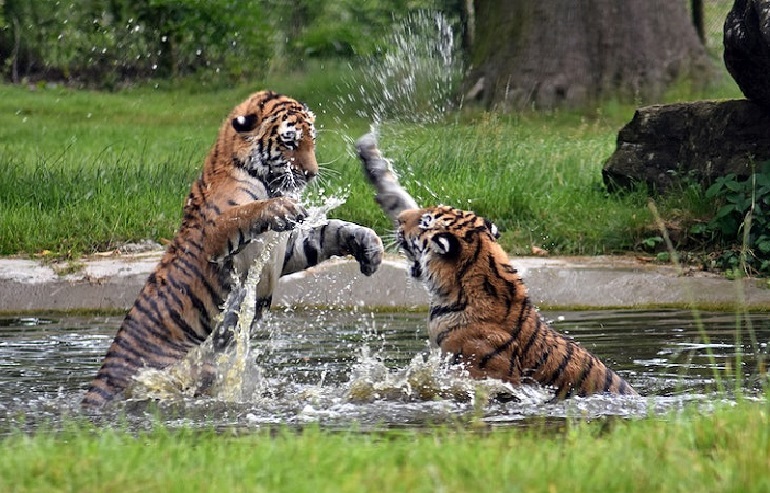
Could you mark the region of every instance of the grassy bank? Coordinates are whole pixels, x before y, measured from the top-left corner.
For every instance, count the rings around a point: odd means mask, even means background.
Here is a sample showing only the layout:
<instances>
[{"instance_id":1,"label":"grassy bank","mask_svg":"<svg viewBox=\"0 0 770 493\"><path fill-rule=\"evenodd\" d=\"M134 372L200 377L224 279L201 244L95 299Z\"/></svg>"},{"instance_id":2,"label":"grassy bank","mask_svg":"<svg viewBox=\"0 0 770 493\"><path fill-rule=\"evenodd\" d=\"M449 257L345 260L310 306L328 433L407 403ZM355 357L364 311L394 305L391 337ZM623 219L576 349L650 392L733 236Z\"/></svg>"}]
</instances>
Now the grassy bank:
<instances>
[{"instance_id":1,"label":"grassy bank","mask_svg":"<svg viewBox=\"0 0 770 493\"><path fill-rule=\"evenodd\" d=\"M356 104L340 104L346 93L337 82L345 77L344 68L314 67L303 73L218 92L199 91L193 85L175 89L137 88L114 94L39 87L0 86L0 168L0 254L33 254L47 249L58 255L73 255L111 248L131 240L171 238L180 220L181 206L226 113L250 92L266 86L309 102L319 117L318 158L326 171L316 190L348 194L348 202L336 211L337 216L375 227L382 234L391 227L374 203L370 188L365 184L351 142L369 128L369 120L355 116ZM562 254L598 254L639 248L650 235L657 235L644 195L607 196L601 181L601 164L612 152L617 131L633 115L634 106L609 103L593 112L512 115L508 116L462 111L446 116L443 121L428 124L388 123L380 126L381 145L402 172L404 184L426 205L441 202L470 208L493 219L503 230L503 244L514 253L528 252L531 244ZM665 214L700 214L697 204L682 204L684 193L658 208Z\"/></svg>"},{"instance_id":2,"label":"grassy bank","mask_svg":"<svg viewBox=\"0 0 770 493\"><path fill-rule=\"evenodd\" d=\"M662 419L571 424L562 432L510 428L479 432L451 430L373 434L311 430L300 432L259 433L240 436L210 432L157 430L137 435L105 429L97 433L81 428L57 434L15 435L0 440L0 490L16 492L49 491L285 491L289 492L406 491L472 491L482 488L492 491L572 491L667 492L671 491L762 492L770 489L770 418L768 405L743 401L734 406L718 406L715 412L703 414L691 410Z\"/></svg>"}]
</instances>

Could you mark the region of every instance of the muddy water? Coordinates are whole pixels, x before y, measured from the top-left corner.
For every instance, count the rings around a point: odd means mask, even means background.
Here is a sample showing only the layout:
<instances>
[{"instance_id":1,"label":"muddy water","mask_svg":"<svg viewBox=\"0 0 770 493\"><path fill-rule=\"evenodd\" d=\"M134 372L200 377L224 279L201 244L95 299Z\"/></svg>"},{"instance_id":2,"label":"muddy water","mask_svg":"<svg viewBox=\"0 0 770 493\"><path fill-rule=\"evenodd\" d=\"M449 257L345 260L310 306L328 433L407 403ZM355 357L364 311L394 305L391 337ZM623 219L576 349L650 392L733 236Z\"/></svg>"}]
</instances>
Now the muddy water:
<instances>
[{"instance_id":1,"label":"muddy water","mask_svg":"<svg viewBox=\"0 0 770 493\"><path fill-rule=\"evenodd\" d=\"M549 402L550 393L542 389L511 389L494 382L474 382L455 371L448 371L425 341L425 313L382 313L308 310L272 313L253 336L246 378L248 389L235 401L218 396L166 395L163 400L139 399L124 401L92 419L140 427L159 420L171 426L183 425L252 428L284 424L292 426L315 422L328 427L374 427L421 426L474 419L493 425L518 425L571 416L634 416L663 412L689 404L707 407L716 400L729 399L737 387L752 395L760 389L770 337L770 322L766 314L694 313L683 311L596 311L545 313L556 328L576 339L626 378L645 398L614 398L599 396L556 403ZM78 403L122 319L111 317L0 318L0 434L15 428L34 429L42 425L55 426L70 418L82 416Z\"/></svg>"}]
</instances>

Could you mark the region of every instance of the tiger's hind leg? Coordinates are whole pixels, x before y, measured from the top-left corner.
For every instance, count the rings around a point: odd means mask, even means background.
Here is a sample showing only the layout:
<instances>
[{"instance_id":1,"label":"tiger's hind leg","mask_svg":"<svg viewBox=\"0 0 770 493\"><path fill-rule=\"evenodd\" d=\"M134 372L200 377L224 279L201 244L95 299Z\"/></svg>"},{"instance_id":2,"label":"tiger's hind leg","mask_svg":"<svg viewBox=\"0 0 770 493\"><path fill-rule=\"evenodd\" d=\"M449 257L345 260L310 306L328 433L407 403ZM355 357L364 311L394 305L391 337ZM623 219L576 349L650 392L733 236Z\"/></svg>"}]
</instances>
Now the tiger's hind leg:
<instances>
[{"instance_id":1,"label":"tiger's hind leg","mask_svg":"<svg viewBox=\"0 0 770 493\"><path fill-rule=\"evenodd\" d=\"M377 140L373 134L369 133L361 137L356 143L356 149L363 165L365 174L368 180L375 188L377 192L375 198L377 202L389 218L395 223L399 214L405 210L418 208L418 204L400 184L390 162L383 157L377 146Z\"/></svg>"},{"instance_id":2,"label":"tiger's hind leg","mask_svg":"<svg viewBox=\"0 0 770 493\"><path fill-rule=\"evenodd\" d=\"M221 212L213 205L202 204L199 209L201 216L190 215L188 227L182 229L147 282L122 324L83 400L83 407L98 408L112 400L126 389L142 367L163 369L183 359L191 349L203 343L214 328L213 324L231 287L231 275L226 271L225 262L258 236L269 230L284 231L292 229L306 217L306 211L291 199L282 197L257 201ZM214 345L227 346L230 335L226 333L215 336Z\"/></svg>"},{"instance_id":3,"label":"tiger's hind leg","mask_svg":"<svg viewBox=\"0 0 770 493\"><path fill-rule=\"evenodd\" d=\"M208 227L205 247L208 260L214 263L221 264L239 254L245 246L268 231L278 232L291 230L304 220L307 214L304 207L287 197L278 197L270 199L259 200L223 211ZM235 280L230 294L226 300L219 321L212 331L211 341L213 351L220 353L232 346L241 314L241 310L247 291L242 283L245 279ZM258 297L254 309L253 325L261 320L263 311L271 306L272 296Z\"/></svg>"}]
</instances>

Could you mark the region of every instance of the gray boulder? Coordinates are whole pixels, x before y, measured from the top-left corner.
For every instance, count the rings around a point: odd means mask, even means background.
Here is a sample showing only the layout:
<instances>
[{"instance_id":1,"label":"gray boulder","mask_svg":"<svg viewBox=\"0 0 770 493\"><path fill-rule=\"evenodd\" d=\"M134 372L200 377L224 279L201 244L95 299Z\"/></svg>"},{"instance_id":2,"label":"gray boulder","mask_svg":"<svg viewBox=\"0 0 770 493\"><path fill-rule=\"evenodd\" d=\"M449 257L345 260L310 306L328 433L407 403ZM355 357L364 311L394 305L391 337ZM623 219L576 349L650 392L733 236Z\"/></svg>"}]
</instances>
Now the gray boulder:
<instances>
[{"instance_id":1,"label":"gray boulder","mask_svg":"<svg viewBox=\"0 0 770 493\"><path fill-rule=\"evenodd\" d=\"M615 151L605 163L603 170L603 180L610 190L631 188L637 183L645 183L653 190L664 192L682 176L708 186L717 177L731 172L741 176L748 176L752 170L752 164L770 160L770 113L751 101L743 100L723 101L703 101L650 106L637 109L631 121L620 130Z\"/></svg>"},{"instance_id":2,"label":"gray boulder","mask_svg":"<svg viewBox=\"0 0 770 493\"><path fill-rule=\"evenodd\" d=\"M725 21L724 28L724 61L727 69L746 97L770 110L770 0L736 0Z\"/></svg>"}]
</instances>

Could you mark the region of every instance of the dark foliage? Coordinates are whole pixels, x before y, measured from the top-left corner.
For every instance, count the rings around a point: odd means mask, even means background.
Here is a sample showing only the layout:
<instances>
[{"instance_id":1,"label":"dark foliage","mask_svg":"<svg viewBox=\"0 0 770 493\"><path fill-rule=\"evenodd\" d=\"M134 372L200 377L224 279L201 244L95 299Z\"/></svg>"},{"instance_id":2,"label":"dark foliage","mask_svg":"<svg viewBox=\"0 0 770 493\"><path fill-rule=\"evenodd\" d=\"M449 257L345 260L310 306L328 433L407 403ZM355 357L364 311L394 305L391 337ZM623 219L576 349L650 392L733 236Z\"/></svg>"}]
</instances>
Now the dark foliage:
<instances>
[{"instance_id":1,"label":"dark foliage","mask_svg":"<svg viewBox=\"0 0 770 493\"><path fill-rule=\"evenodd\" d=\"M205 83L226 83L263 76L271 68L291 68L312 57L368 55L376 51L383 36L397 19L415 9L460 9L456 0L343 0L332 2L304 0L86 0L79 2L63 2L56 0L0 0L0 74L3 79L17 83L55 80L80 85L109 89L139 80L154 79L173 79L193 75Z\"/></svg>"}]
</instances>

